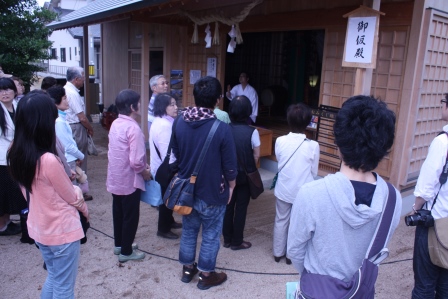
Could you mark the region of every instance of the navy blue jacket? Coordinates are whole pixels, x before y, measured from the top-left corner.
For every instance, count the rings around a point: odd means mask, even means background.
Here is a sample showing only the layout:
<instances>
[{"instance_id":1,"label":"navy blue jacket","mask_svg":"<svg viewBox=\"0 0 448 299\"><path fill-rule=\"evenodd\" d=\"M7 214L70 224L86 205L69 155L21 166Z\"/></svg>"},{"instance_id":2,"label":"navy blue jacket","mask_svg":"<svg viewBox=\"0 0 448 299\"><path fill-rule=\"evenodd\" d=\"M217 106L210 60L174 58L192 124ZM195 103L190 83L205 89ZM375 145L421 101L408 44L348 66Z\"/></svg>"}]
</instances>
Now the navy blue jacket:
<instances>
[{"instance_id":1,"label":"navy blue jacket","mask_svg":"<svg viewBox=\"0 0 448 299\"><path fill-rule=\"evenodd\" d=\"M236 180L237 172L237 165L236 150L232 133L229 126L221 121L218 127L208 149L198 174L195 186L195 197L200 199L210 205L226 205L229 198L229 194L228 181ZM179 170L178 174L180 178L189 178L193 172L198 159L209 132L215 120L214 118L195 121L186 121L180 115L175 128L172 150L177 159Z\"/></svg>"}]
</instances>

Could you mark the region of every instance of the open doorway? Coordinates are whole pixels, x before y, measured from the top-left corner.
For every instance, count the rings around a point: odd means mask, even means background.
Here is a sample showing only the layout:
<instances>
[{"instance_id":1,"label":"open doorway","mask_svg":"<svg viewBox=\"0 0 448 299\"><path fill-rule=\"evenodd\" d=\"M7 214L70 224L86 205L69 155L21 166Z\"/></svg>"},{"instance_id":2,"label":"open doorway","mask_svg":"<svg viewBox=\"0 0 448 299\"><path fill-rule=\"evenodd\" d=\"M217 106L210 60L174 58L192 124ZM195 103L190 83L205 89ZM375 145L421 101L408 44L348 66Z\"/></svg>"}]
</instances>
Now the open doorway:
<instances>
[{"instance_id":1,"label":"open doorway","mask_svg":"<svg viewBox=\"0 0 448 299\"><path fill-rule=\"evenodd\" d=\"M319 101L320 80L324 42L324 30L304 30L300 31L269 32L257 33L242 33L244 43L237 46L234 53L226 53L226 69L224 89L229 85L233 86L237 84L240 72L247 72L249 76L249 82L257 91L259 99L259 112L256 125L261 125L268 128L277 124L284 127L286 123L286 109L291 104L303 102L313 108L318 107ZM224 110L228 107L229 101L225 99Z\"/></svg>"}]
</instances>

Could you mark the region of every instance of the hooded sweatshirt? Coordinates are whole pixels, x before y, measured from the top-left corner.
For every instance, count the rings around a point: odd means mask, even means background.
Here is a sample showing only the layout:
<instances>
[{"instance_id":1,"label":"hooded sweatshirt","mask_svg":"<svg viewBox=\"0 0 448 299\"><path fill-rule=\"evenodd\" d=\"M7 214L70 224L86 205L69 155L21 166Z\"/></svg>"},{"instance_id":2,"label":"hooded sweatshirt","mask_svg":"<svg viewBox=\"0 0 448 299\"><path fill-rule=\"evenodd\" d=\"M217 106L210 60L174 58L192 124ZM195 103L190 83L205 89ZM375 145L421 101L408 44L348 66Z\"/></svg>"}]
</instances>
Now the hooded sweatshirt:
<instances>
[{"instance_id":1,"label":"hooded sweatshirt","mask_svg":"<svg viewBox=\"0 0 448 299\"><path fill-rule=\"evenodd\" d=\"M195 185L195 198L201 199L209 205L226 205L229 198L229 194L228 181L236 180L237 172L237 165L236 150L233 137L230 128L227 124L221 122L214 135L199 171ZM177 159L179 169L178 174L181 179L189 178L193 172L210 130L216 119L216 117L211 109L194 107L188 107L182 114L176 124L172 149L174 154Z\"/></svg>"},{"instance_id":2,"label":"hooded sweatshirt","mask_svg":"<svg viewBox=\"0 0 448 299\"><path fill-rule=\"evenodd\" d=\"M387 183L377 174L377 182L370 207L364 204L355 205L355 194L352 183L344 174L338 172L322 179L305 184L299 191L293 205L288 237L287 255L292 261L295 267L301 275L304 269L311 273L331 276L345 281L349 281L362 264L384 208L389 192ZM396 205L387 241L388 243L399 222L401 212L402 202L400 193L396 189Z\"/></svg>"}]
</instances>

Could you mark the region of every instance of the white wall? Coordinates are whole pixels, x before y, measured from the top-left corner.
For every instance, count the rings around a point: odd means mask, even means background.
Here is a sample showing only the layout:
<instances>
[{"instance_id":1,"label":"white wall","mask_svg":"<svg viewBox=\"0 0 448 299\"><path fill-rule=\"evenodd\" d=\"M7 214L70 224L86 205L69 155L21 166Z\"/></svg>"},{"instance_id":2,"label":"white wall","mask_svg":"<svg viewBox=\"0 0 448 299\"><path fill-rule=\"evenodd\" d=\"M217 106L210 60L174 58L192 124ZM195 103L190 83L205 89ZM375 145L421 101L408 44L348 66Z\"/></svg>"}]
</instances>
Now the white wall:
<instances>
[{"instance_id":1,"label":"white wall","mask_svg":"<svg viewBox=\"0 0 448 299\"><path fill-rule=\"evenodd\" d=\"M64 9L76 10L85 6L86 6L88 1L86 0L63 0L60 2L60 6L63 10Z\"/></svg>"},{"instance_id":2,"label":"white wall","mask_svg":"<svg viewBox=\"0 0 448 299\"><path fill-rule=\"evenodd\" d=\"M74 39L68 30L60 30L54 31L48 39L54 43L51 47L56 49L57 59L49 59L49 65L64 66L68 67L73 66L79 66L80 52L80 43L78 39ZM66 62L61 62L61 58L60 51L61 47L66 49ZM75 47L77 52L75 55ZM71 51L71 58L70 55L70 49Z\"/></svg>"}]
</instances>

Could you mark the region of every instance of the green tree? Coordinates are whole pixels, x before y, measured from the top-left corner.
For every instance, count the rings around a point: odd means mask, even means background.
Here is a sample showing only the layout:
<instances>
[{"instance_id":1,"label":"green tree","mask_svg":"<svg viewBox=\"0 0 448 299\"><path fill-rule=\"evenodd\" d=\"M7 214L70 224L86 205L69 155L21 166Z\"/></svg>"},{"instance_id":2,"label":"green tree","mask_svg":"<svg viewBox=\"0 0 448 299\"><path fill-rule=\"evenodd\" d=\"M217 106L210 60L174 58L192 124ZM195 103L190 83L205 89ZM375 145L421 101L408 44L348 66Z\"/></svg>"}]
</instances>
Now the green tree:
<instances>
[{"instance_id":1,"label":"green tree","mask_svg":"<svg viewBox=\"0 0 448 299\"><path fill-rule=\"evenodd\" d=\"M52 31L44 26L56 18L56 14L38 6L36 0L0 0L0 63L4 71L14 75L22 79L27 85L31 84L37 80L36 72L44 69L32 63L40 60L49 58L49 52L52 42L48 41L48 37Z\"/></svg>"}]
</instances>

